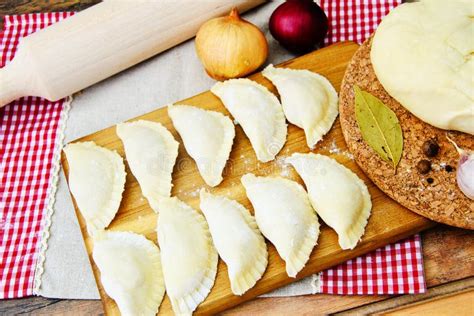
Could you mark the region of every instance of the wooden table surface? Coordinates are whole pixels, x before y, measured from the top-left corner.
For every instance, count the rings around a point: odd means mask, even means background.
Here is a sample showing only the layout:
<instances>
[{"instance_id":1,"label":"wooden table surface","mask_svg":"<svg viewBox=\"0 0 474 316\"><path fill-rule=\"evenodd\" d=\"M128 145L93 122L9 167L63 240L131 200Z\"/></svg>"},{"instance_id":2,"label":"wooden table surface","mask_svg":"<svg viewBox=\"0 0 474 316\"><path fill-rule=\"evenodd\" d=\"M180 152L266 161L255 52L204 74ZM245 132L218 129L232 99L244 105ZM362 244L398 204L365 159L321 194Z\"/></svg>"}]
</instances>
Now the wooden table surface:
<instances>
[{"instance_id":1,"label":"wooden table surface","mask_svg":"<svg viewBox=\"0 0 474 316\"><path fill-rule=\"evenodd\" d=\"M385 314L474 315L474 232L441 225L422 233L425 277L429 289L427 293L418 295L388 296L347 296L325 295L321 294L295 297L269 298L259 298L241 305L224 313L228 315L306 315L331 314ZM39 315L99 315L103 314L101 301L48 299L40 297L26 298L0 301L0 315L16 315L20 314ZM9 14L55 11L76 11L84 9L98 2L97 0L76 1L72 0L53 1L43 0L16 0L14 1L0 1L0 29L3 29L3 16Z\"/></svg>"}]
</instances>

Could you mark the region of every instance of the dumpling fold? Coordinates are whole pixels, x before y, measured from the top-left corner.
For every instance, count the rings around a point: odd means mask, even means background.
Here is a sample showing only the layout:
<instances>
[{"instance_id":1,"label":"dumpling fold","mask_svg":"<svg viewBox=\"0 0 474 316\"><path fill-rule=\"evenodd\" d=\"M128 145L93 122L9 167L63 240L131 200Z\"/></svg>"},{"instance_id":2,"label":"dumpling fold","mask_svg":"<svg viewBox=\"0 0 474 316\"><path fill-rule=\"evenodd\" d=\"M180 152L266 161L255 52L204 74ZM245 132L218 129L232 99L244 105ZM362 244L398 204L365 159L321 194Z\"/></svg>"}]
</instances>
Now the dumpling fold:
<instances>
[{"instance_id":1,"label":"dumpling fold","mask_svg":"<svg viewBox=\"0 0 474 316\"><path fill-rule=\"evenodd\" d=\"M172 184L172 172L178 153L179 144L165 127L159 123L144 120L130 122L117 124L116 130L117 134L122 141L125 149L126 158L132 172L139 184L143 194L147 199L152 208L156 211L156 204L159 199L169 197L171 192Z\"/></svg>"},{"instance_id":2,"label":"dumpling fold","mask_svg":"<svg viewBox=\"0 0 474 316\"><path fill-rule=\"evenodd\" d=\"M329 81L323 76L308 70L300 70L284 68L276 68L270 65L263 70L262 74L274 84L279 92L284 113L289 122L301 128L305 131L308 148L313 148L331 128L338 114L338 99L337 92Z\"/></svg>"},{"instance_id":3,"label":"dumpling fold","mask_svg":"<svg viewBox=\"0 0 474 316\"><path fill-rule=\"evenodd\" d=\"M319 225L317 216L311 205L307 195L302 186L295 182L281 177L257 177L250 173L242 176L241 181L254 208L255 219L261 232L276 248L280 256L286 263L286 270L289 277L296 277L297 273L304 267L317 241L319 234Z\"/></svg>"},{"instance_id":4,"label":"dumpling fold","mask_svg":"<svg viewBox=\"0 0 474 316\"><path fill-rule=\"evenodd\" d=\"M144 315L156 315L165 293L165 289L160 258L160 253L158 248L153 242L138 234L130 232L108 231L103 231L94 236L93 258L100 271L101 282L107 294L115 301L119 308L121 315L125 316Z\"/></svg>"},{"instance_id":5,"label":"dumpling fold","mask_svg":"<svg viewBox=\"0 0 474 316\"><path fill-rule=\"evenodd\" d=\"M126 176L124 163L122 158L114 151L98 146L93 142L83 142L81 143L71 143L64 148L69 167L69 187L78 207L86 222L88 231L92 235L96 230L101 230L108 226L117 212L121 201L125 183Z\"/></svg>"},{"instance_id":6,"label":"dumpling fold","mask_svg":"<svg viewBox=\"0 0 474 316\"><path fill-rule=\"evenodd\" d=\"M267 88L249 79L231 79L223 82L218 82L211 88L211 92L220 98L224 105L234 118L240 125L249 139L259 161L266 162L273 160L285 143L287 134L287 127L284 114L280 103L275 95L270 92Z\"/></svg>"},{"instance_id":7,"label":"dumpling fold","mask_svg":"<svg viewBox=\"0 0 474 316\"><path fill-rule=\"evenodd\" d=\"M203 215L175 197L171 198L161 199L158 204L159 211L157 229L158 242L161 250L161 256L166 290L171 302L174 313L178 315L190 315L207 296L213 286L216 277L218 256L213 244L207 223Z\"/></svg>"},{"instance_id":8,"label":"dumpling fold","mask_svg":"<svg viewBox=\"0 0 474 316\"><path fill-rule=\"evenodd\" d=\"M197 107L185 105L170 105L168 108L168 113L173 122L174 126L180 135L182 139L187 152L195 161L199 171L206 184L213 187L218 185L222 180L222 173L230 154L235 134L235 128L230 118L218 112L205 110Z\"/></svg>"},{"instance_id":9,"label":"dumpling fold","mask_svg":"<svg viewBox=\"0 0 474 316\"><path fill-rule=\"evenodd\" d=\"M211 194L202 189L200 193L200 207L206 217L215 246L220 256L227 265L232 292L237 295L241 295L254 286L259 279L261 278L267 267L267 249L265 241L258 228L254 218L246 208L236 201L224 197Z\"/></svg>"},{"instance_id":10,"label":"dumpling fold","mask_svg":"<svg viewBox=\"0 0 474 316\"><path fill-rule=\"evenodd\" d=\"M286 161L292 164L305 183L308 190L310 200L313 206L325 223L331 227L337 232L339 239L339 243L342 249L353 249L357 244L364 233L365 227L371 212L372 205L370 195L366 185L356 174L330 157L322 155L310 153L306 154L295 153L290 157Z\"/></svg>"}]
</instances>

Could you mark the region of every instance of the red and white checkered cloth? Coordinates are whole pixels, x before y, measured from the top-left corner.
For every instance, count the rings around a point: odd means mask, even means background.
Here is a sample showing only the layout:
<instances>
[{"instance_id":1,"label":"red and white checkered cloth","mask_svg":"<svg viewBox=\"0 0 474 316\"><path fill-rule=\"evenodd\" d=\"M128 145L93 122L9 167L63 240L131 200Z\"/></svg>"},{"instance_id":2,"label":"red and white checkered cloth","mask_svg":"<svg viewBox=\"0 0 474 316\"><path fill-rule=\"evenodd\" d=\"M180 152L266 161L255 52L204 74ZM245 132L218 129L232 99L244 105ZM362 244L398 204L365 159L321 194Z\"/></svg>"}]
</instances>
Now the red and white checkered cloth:
<instances>
[{"instance_id":1,"label":"red and white checkered cloth","mask_svg":"<svg viewBox=\"0 0 474 316\"><path fill-rule=\"evenodd\" d=\"M49 194L52 188L54 154L58 147L61 118L66 102L62 100L57 102L50 102L40 98L28 97L15 101L0 110L0 237L0 298L12 298L33 295L35 270L38 260L43 229L45 225ZM324 271L320 275L320 292L335 294L387 294L422 293L427 289L424 282L420 239L418 235L401 242L387 246L374 252L347 262L337 267ZM326 44L344 40L353 40L360 42L370 35L385 14L400 2L393 0L321 0L321 5L328 15L330 28ZM44 27L72 15L72 13L45 13L5 17L4 32L0 34L0 68L13 58L19 39Z\"/></svg>"},{"instance_id":2,"label":"red and white checkered cloth","mask_svg":"<svg viewBox=\"0 0 474 316\"><path fill-rule=\"evenodd\" d=\"M0 265L0 298L12 298L33 295L35 269L39 254L53 176L53 160L58 142L58 132L65 101L50 102L44 99L33 97L27 97L15 101L0 109ZM19 39L71 15L71 13L51 13L47 14L30 14L4 17L4 31L0 35L0 68L6 65L14 56Z\"/></svg>"},{"instance_id":3,"label":"red and white checkered cloth","mask_svg":"<svg viewBox=\"0 0 474 316\"><path fill-rule=\"evenodd\" d=\"M392 9L400 4L403 0L320 0L320 6L325 11L329 21L329 28L328 35L325 40L326 45L342 41L354 41L360 44L373 33L384 16Z\"/></svg>"},{"instance_id":4,"label":"red and white checkered cloth","mask_svg":"<svg viewBox=\"0 0 474 316\"><path fill-rule=\"evenodd\" d=\"M331 268L320 273L320 293L347 295L394 294L416 294L426 292L426 288L423 271L422 253L420 235L415 236L394 244L389 245L367 254L348 261L335 267Z\"/></svg>"}]
</instances>

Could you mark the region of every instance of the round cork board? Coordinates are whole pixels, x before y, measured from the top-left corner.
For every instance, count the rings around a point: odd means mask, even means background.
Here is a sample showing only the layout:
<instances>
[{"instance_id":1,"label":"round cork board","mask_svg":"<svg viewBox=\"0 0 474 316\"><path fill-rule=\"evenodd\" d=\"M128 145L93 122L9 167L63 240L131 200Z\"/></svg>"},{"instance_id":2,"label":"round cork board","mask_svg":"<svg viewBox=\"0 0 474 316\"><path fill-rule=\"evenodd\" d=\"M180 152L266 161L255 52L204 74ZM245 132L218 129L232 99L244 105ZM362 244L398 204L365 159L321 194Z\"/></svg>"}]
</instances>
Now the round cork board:
<instances>
[{"instance_id":1,"label":"round cork board","mask_svg":"<svg viewBox=\"0 0 474 316\"><path fill-rule=\"evenodd\" d=\"M459 189L456 183L456 171L459 155L451 143L446 138L446 134L462 148L474 150L474 136L464 133L442 130L425 123L410 113L386 92L377 78L370 61L371 38L369 38L354 55L346 71L341 87L339 99L340 120L345 140L356 161L361 168L376 185L390 197L409 209L419 214L435 221L463 228L474 229L474 202L465 196ZM404 137L402 158L395 172L393 166L381 159L375 151L369 147L362 137L356 121L354 109L354 96L353 87L356 83L363 90L377 97L395 112L400 122ZM434 157L430 158L425 155L422 149L424 142L434 138L440 147L439 153ZM417 163L424 158L431 162L433 168L427 174L421 174L417 168Z\"/></svg>"}]
</instances>

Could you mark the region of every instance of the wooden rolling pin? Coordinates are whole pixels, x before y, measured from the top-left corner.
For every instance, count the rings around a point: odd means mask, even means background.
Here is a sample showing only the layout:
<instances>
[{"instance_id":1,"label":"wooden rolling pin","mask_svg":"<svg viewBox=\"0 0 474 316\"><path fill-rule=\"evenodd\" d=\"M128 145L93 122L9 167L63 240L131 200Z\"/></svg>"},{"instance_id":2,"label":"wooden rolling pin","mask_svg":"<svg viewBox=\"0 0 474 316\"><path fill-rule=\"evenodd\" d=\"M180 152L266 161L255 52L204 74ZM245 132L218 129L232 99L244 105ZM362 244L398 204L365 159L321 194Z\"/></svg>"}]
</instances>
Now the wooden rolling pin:
<instances>
[{"instance_id":1,"label":"wooden rolling pin","mask_svg":"<svg viewBox=\"0 0 474 316\"><path fill-rule=\"evenodd\" d=\"M39 96L53 101L63 98L115 74L180 43L194 36L201 25L210 18L226 14L235 6L242 12L261 4L266 0L207 0L203 1L187 0L152 0L144 1L122 0L108 0L22 39L19 44L15 58L5 67L0 70L0 107L22 96Z\"/></svg>"}]
</instances>

